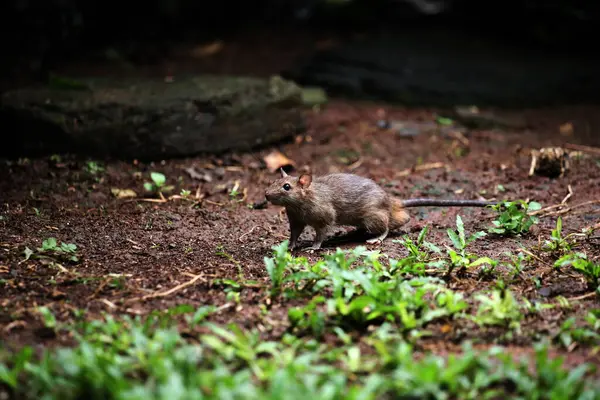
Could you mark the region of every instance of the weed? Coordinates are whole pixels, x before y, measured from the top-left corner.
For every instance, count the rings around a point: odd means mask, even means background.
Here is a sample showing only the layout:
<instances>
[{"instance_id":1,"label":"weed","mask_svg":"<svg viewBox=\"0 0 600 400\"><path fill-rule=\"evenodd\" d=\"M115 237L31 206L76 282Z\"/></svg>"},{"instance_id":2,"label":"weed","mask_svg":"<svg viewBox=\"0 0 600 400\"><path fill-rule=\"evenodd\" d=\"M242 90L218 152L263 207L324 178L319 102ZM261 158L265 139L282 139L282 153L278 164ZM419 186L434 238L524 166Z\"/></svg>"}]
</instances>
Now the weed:
<instances>
[{"instance_id":1,"label":"weed","mask_svg":"<svg viewBox=\"0 0 600 400\"><path fill-rule=\"evenodd\" d=\"M274 253L274 258L265 258L264 260L267 272L271 281L271 286L270 293L271 297L275 297L279 295L281 291L281 287L283 283L284 273L288 265L292 258L290 253L288 251L288 241L286 240L281 243L280 245L273 247Z\"/></svg>"},{"instance_id":2,"label":"weed","mask_svg":"<svg viewBox=\"0 0 600 400\"><path fill-rule=\"evenodd\" d=\"M597 290L600 284L600 265L588 259L586 254L579 252L575 253L568 253L557 260L554 265L558 268L571 265L573 269L582 274L584 277L590 290Z\"/></svg>"},{"instance_id":3,"label":"weed","mask_svg":"<svg viewBox=\"0 0 600 400\"><path fill-rule=\"evenodd\" d=\"M475 255L467 252L467 246L472 242L487 235L485 232L480 231L473 234L467 238L465 232L464 225L460 215L457 215L456 220L457 231L450 229L446 231L453 245L454 249L452 249L446 246L448 255L450 260L448 275L455 269L464 269L489 264L494 269L497 262L487 257L478 257Z\"/></svg>"},{"instance_id":4,"label":"weed","mask_svg":"<svg viewBox=\"0 0 600 400\"><path fill-rule=\"evenodd\" d=\"M562 218L558 216L555 229L552 230L550 240L545 241L542 247L543 250L553 253L565 253L571 251L571 245L568 240L568 238L563 238L562 233Z\"/></svg>"},{"instance_id":5,"label":"weed","mask_svg":"<svg viewBox=\"0 0 600 400\"><path fill-rule=\"evenodd\" d=\"M519 329L520 325L519 321L522 319L523 315L520 309L520 305L510 290L499 291L501 290L495 290L488 296L481 294L476 295L475 298L479 303L479 307L476 314L472 319L479 325L497 325L513 329Z\"/></svg>"},{"instance_id":6,"label":"weed","mask_svg":"<svg viewBox=\"0 0 600 400\"><path fill-rule=\"evenodd\" d=\"M494 226L488 229L489 232L501 235L514 235L527 233L533 224L537 224L540 219L527 213L541 209L541 205L536 202L528 202L520 200L511 202L503 202L491 207L500 214L492 222Z\"/></svg>"},{"instance_id":7,"label":"weed","mask_svg":"<svg viewBox=\"0 0 600 400\"><path fill-rule=\"evenodd\" d=\"M191 327L194 327L202 323L209 316L216 311L216 306L204 306L197 309L192 316L186 316L186 320Z\"/></svg>"},{"instance_id":8,"label":"weed","mask_svg":"<svg viewBox=\"0 0 600 400\"><path fill-rule=\"evenodd\" d=\"M426 265L437 265L435 262L431 263L433 254L441 255L442 251L435 245L425 240L426 235L428 231L428 227L426 225L419 234L416 242L413 242L406 234L402 240L395 240L392 242L402 244L409 252L409 256L399 260L390 260L390 268L392 272L397 271L402 274L408 274L420 276L424 276Z\"/></svg>"},{"instance_id":9,"label":"weed","mask_svg":"<svg viewBox=\"0 0 600 400\"><path fill-rule=\"evenodd\" d=\"M559 332L555 335L554 340L567 348L571 348L578 344L594 344L597 346L597 350L600 350L600 346L597 345L600 343L600 310L596 309L590 311L585 318L586 326L576 326L576 317L571 317L564 321L560 328Z\"/></svg>"},{"instance_id":10,"label":"weed","mask_svg":"<svg viewBox=\"0 0 600 400\"><path fill-rule=\"evenodd\" d=\"M507 254L511 261L511 262L505 264L510 271L510 276L514 279L520 276L525 267L526 263L531 262L531 256L525 255L521 252L516 255L509 253Z\"/></svg>"},{"instance_id":11,"label":"weed","mask_svg":"<svg viewBox=\"0 0 600 400\"><path fill-rule=\"evenodd\" d=\"M57 322L56 318L49 308L45 306L42 306L37 309L41 316L45 327L53 330L57 328Z\"/></svg>"},{"instance_id":12,"label":"weed","mask_svg":"<svg viewBox=\"0 0 600 400\"><path fill-rule=\"evenodd\" d=\"M272 282L271 292L275 294L283 291L287 297L317 296L308 306L295 309L287 315L293 328L308 329L321 334L323 327L328 324L355 329L361 329L367 326L387 322L396 324L402 332L408 335L414 335L417 329L436 319L450 317L465 309L466 305L460 295L450 291L436 278L417 278L406 280L402 278L403 272L397 268L386 269L381 259L383 255L360 246L351 251L345 252L339 249L333 254L325 255L323 260L311 265L303 258L293 258L286 251L285 243L275 249L275 257L264 259ZM325 304L326 311L323 313L316 308L316 302ZM289 274L283 278L283 273L287 268Z\"/></svg>"},{"instance_id":13,"label":"weed","mask_svg":"<svg viewBox=\"0 0 600 400\"><path fill-rule=\"evenodd\" d=\"M320 304L325 303L326 299L324 296L315 296L306 306L300 307L293 307L288 310L288 319L291 325L291 330L308 331L317 338L320 338L324 332L326 320L326 314L322 311L318 310L317 307Z\"/></svg>"},{"instance_id":14,"label":"weed","mask_svg":"<svg viewBox=\"0 0 600 400\"><path fill-rule=\"evenodd\" d=\"M174 188L174 186L170 186L166 185L166 178L164 174L157 172L150 172L151 182L145 182L144 187L146 191L154 193L166 193L171 192Z\"/></svg>"},{"instance_id":15,"label":"weed","mask_svg":"<svg viewBox=\"0 0 600 400\"><path fill-rule=\"evenodd\" d=\"M32 257L41 258L47 257L54 258L74 262L80 261L76 253L77 247L75 244L61 242L59 246L57 241L54 237L50 237L42 242L42 246L38 248L34 251L27 247L24 249L25 261Z\"/></svg>"},{"instance_id":16,"label":"weed","mask_svg":"<svg viewBox=\"0 0 600 400\"><path fill-rule=\"evenodd\" d=\"M97 175L101 173L105 170L103 166L100 164L94 161L88 161L86 164L85 168L88 173L92 175Z\"/></svg>"},{"instance_id":17,"label":"weed","mask_svg":"<svg viewBox=\"0 0 600 400\"><path fill-rule=\"evenodd\" d=\"M262 340L257 331L245 331L234 325L224 326L202 323L208 331L197 341L187 342L173 327L163 328L155 316L147 319L125 317L118 319L108 316L101 320L81 323L71 330L77 344L72 348L46 349L40 358L35 356L32 348L26 347L15 353L0 352L0 381L9 398L70 400L79 398L134 399L161 398L220 399L224 398L265 399L295 399L451 398L480 399L505 397L516 398L597 398L600 394L600 388L596 382L583 379L593 368L586 363L570 370L563 367L563 359L549 359L547 346L535 346L535 369L531 369L527 360L517 361L502 348L495 347L487 351L476 351L467 343L460 353L445 357L428 354L416 358L411 345L398 338L389 327L379 329L359 347L340 328L336 331L344 344L339 346L322 344L313 339L303 340L287 334L278 342Z\"/></svg>"},{"instance_id":18,"label":"weed","mask_svg":"<svg viewBox=\"0 0 600 400\"><path fill-rule=\"evenodd\" d=\"M483 257L476 261L480 263L475 262L470 265L472 266L477 265L481 265L478 274L480 279L487 280L491 280L495 278L496 268L499 262L496 260L487 257Z\"/></svg>"}]
</instances>

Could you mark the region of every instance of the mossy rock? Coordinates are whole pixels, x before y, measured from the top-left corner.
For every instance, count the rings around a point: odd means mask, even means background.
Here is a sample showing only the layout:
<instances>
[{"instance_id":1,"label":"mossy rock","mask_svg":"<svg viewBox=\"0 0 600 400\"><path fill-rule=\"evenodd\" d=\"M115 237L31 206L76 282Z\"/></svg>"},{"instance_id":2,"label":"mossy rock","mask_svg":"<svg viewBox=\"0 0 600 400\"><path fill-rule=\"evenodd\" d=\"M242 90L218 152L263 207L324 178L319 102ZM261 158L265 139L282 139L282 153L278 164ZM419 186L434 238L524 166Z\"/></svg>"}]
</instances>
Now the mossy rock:
<instances>
[{"instance_id":1,"label":"mossy rock","mask_svg":"<svg viewBox=\"0 0 600 400\"><path fill-rule=\"evenodd\" d=\"M242 151L282 140L304 130L305 124L302 109L302 90L293 83L276 76L269 79L213 76L194 76L176 79L172 82L143 79L85 78L63 84L66 80L54 81L46 87L27 88L5 93L0 100L0 121L6 136L0 152L2 156L38 155L65 152L112 158L157 159L190 156L206 153L220 153L231 150Z\"/></svg>"}]
</instances>

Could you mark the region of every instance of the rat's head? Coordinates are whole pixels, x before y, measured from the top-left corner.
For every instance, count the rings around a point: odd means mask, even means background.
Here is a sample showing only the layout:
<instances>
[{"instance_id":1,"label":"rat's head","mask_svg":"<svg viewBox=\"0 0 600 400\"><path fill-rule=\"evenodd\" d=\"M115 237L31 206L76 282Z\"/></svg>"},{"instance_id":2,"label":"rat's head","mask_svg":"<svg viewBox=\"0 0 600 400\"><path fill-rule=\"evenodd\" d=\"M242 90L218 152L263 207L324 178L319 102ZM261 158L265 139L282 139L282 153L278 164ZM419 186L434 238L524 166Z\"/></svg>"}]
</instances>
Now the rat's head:
<instances>
[{"instance_id":1,"label":"rat's head","mask_svg":"<svg viewBox=\"0 0 600 400\"><path fill-rule=\"evenodd\" d=\"M267 189L265 193L266 199L273 204L283 206L299 204L305 199L308 194L308 188L310 187L312 180L312 175L304 174L299 177L294 177L289 175L281 168L281 177L272 183Z\"/></svg>"}]
</instances>

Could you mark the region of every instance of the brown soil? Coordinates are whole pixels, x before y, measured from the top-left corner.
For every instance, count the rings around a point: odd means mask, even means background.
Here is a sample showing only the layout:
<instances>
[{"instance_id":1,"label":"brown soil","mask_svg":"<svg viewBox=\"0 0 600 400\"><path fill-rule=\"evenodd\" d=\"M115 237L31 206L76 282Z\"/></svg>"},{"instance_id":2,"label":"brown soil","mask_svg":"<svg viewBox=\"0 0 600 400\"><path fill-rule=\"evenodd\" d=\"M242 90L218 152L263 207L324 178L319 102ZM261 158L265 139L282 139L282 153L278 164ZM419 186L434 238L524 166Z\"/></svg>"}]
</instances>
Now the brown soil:
<instances>
[{"instance_id":1,"label":"brown soil","mask_svg":"<svg viewBox=\"0 0 600 400\"><path fill-rule=\"evenodd\" d=\"M195 306L229 303L223 286L214 282L218 278L257 280L257 287L268 281L262 258L271 255L271 247L288 237L287 221L281 209L271 206L255 209L247 206L264 201L264 188L278 175L263 168L262 159L273 147L255 153L163 161L154 164L107 162L104 171L95 176L86 171L84 162L65 157L58 163L47 158L0 164L1 219L0 224L0 338L13 346L30 345L49 346L70 342L70 338L49 336L33 307L47 305L61 322L71 318L73 309L83 309L89 320L104 313L141 315L183 304ZM548 207L561 202L572 188L571 205L600 199L600 166L597 155L573 161L564 178L528 177L530 149L576 141L559 134L558 124L568 122L573 110L538 112L530 115L532 127L529 131L472 131L468 136L468 152L458 157L456 149L462 141L438 134L423 133L411 139L374 126L384 110L390 119L406 121L434 121L434 110L411 110L383 105L334 101L322 111L307 111L309 131L297 141L279 146L279 150L296 162L299 170L309 169L317 174L349 170L384 183L388 191L403 197L485 198L533 199ZM563 320L572 315L581 316L600 305L598 298L590 297L572 301L570 310L557 308L527 315L521 334L505 340L499 330L481 330L467 322L457 322L451 327L432 325L433 337L420 342L422 348L439 352L456 351L463 340L473 337L485 346L497 343L510 345L515 354L529 353L533 340L556 333ZM542 255L508 286L522 299L555 303L555 295L571 299L588 293L581 276L551 268L554 258ZM287 310L294 302L276 300L266 318L261 311L266 291L250 287L242 291L240 304L225 308L212 319L217 322L233 322L248 328L259 327L267 336L276 337L287 327ZM425 224L432 226L427 240L441 245L449 243L445 230L455 227L455 217L459 212L469 233L489 227L493 212L485 209L411 209L413 219L402 231L414 238ZM498 238L489 236L473 243L470 249L473 253L506 260L505 252L518 253L520 245L530 249L549 236L557 216L544 217L530 235L519 238ZM36 249L48 237L78 245L79 264L62 263L64 270L35 259L24 261L24 248ZM150 170L162 172L178 194L182 188L191 191L192 200L176 199L162 203L141 201ZM575 232L598 222L599 205L589 205L563 215L564 234ZM468 295L493 286L495 280L481 280L475 272L453 277L449 286ZM211 168L214 180L208 184L195 181L183 170L191 166ZM442 162L447 168L427 170L399 178L394 174L419 163ZM566 354L570 365L600 360L587 349L578 348ZM391 237L380 246L371 246L395 258L406 256L406 250ZM159 293L191 280L190 274L203 276L192 284L169 295L140 300L144 296ZM345 240L342 236L326 244L324 251L352 247L362 242ZM590 257L599 258L598 236L580 244ZM138 193L138 199L118 199L111 195L111 188L132 189ZM551 291L550 297L543 297L535 286L534 278ZM241 195L232 199L228 192L238 181ZM594 109L577 108L579 115L599 114ZM304 242L312 238L313 231L303 234ZM119 282L108 274L124 274ZM498 194L497 185L503 185L507 192ZM306 254L313 261L321 255ZM506 271L500 268L497 276L505 276Z\"/></svg>"}]
</instances>

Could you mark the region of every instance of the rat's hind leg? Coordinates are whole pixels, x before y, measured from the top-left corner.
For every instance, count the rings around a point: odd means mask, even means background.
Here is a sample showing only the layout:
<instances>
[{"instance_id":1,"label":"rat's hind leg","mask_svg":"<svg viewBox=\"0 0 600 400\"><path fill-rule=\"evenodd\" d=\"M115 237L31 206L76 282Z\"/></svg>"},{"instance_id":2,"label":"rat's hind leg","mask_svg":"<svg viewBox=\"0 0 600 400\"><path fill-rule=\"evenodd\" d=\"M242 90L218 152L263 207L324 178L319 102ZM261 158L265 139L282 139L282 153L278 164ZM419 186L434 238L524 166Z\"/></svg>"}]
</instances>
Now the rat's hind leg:
<instances>
[{"instance_id":1,"label":"rat's hind leg","mask_svg":"<svg viewBox=\"0 0 600 400\"><path fill-rule=\"evenodd\" d=\"M371 234L378 234L378 236L374 238L366 240L366 243L370 244L381 243L387 236L389 232L389 216L387 212L383 211L376 211L365 216L363 223L365 229Z\"/></svg>"}]
</instances>

